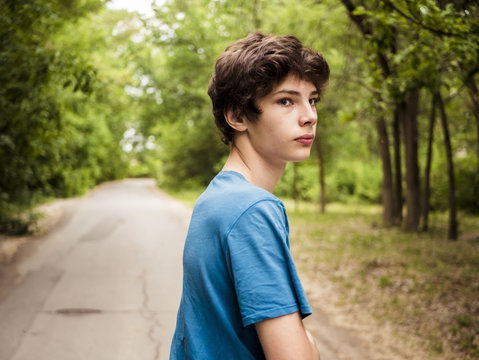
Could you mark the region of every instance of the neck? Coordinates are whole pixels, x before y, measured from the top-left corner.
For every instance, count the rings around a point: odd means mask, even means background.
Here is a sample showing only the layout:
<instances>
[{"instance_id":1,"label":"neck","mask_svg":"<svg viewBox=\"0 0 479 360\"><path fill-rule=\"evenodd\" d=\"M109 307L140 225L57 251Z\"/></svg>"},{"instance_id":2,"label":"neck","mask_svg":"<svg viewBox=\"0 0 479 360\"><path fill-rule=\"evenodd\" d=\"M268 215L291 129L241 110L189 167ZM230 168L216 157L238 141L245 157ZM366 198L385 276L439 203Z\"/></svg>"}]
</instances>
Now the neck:
<instances>
[{"instance_id":1,"label":"neck","mask_svg":"<svg viewBox=\"0 0 479 360\"><path fill-rule=\"evenodd\" d=\"M271 165L267 163L252 153L239 147L234 144L227 160L222 170L227 171L235 171L243 175L247 181L254 185L264 189L272 193L277 183L283 174L285 169L286 164Z\"/></svg>"}]
</instances>

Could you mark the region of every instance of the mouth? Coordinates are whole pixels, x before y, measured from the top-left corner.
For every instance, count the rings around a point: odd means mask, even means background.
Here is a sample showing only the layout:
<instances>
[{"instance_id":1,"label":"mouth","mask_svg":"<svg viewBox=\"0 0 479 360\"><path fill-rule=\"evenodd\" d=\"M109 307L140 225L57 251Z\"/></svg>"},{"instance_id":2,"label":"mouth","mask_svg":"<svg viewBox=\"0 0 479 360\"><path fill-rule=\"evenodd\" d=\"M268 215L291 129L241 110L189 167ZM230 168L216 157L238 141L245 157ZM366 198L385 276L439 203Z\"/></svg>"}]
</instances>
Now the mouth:
<instances>
[{"instance_id":1,"label":"mouth","mask_svg":"<svg viewBox=\"0 0 479 360\"><path fill-rule=\"evenodd\" d=\"M297 138L294 140L302 144L307 145L313 144L312 143L314 139L314 135L304 135L302 136Z\"/></svg>"}]
</instances>

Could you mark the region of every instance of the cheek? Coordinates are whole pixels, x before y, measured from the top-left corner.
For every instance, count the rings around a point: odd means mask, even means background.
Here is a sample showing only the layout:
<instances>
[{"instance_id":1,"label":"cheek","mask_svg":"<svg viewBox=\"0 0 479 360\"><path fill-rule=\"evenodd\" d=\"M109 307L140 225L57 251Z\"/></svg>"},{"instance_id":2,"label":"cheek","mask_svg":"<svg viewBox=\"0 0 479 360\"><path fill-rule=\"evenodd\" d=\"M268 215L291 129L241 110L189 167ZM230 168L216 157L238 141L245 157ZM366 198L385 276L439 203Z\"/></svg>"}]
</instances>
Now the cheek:
<instances>
[{"instance_id":1,"label":"cheek","mask_svg":"<svg viewBox=\"0 0 479 360\"><path fill-rule=\"evenodd\" d=\"M261 137L263 137L265 141L267 141L273 138L277 137L280 129L279 123L277 122L269 122L267 123L263 123L261 127L258 132L258 135L259 133Z\"/></svg>"}]
</instances>

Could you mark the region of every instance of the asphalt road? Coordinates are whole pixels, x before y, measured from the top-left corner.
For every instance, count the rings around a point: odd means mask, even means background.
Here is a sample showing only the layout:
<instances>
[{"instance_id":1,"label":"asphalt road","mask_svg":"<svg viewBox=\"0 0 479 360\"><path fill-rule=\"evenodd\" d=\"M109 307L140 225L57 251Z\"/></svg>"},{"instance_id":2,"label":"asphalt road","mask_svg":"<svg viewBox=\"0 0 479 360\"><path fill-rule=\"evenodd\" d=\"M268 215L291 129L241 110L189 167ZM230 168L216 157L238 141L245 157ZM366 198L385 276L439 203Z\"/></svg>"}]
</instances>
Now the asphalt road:
<instances>
[{"instance_id":1,"label":"asphalt road","mask_svg":"<svg viewBox=\"0 0 479 360\"><path fill-rule=\"evenodd\" d=\"M167 359L181 291L181 256L190 210L156 190L153 180L129 180L102 185L76 204L70 217L43 239L34 253L18 264L16 283L0 305L0 360L86 360Z\"/></svg>"},{"instance_id":2,"label":"asphalt road","mask_svg":"<svg viewBox=\"0 0 479 360\"><path fill-rule=\"evenodd\" d=\"M35 241L34 251L20 259L11 270L15 276L8 289L4 289L0 301L0 360L159 360L168 359L170 343L175 324L177 309L181 293L181 255L191 210L157 190L153 180L137 179L104 184L74 203L51 232ZM327 315L318 308L305 322L317 340L322 360L355 359L371 359L352 336L329 321Z\"/></svg>"}]
</instances>

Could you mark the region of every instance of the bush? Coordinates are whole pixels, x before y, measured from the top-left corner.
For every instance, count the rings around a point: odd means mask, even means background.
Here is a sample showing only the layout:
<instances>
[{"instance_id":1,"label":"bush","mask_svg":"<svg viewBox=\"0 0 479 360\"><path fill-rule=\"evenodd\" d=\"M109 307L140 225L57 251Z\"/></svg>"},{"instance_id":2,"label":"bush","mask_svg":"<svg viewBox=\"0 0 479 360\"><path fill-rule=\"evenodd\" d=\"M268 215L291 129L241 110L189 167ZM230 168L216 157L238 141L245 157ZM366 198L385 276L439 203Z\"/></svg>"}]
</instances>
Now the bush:
<instances>
[{"instance_id":1,"label":"bush","mask_svg":"<svg viewBox=\"0 0 479 360\"><path fill-rule=\"evenodd\" d=\"M320 189L319 182L319 173L317 164L314 163L314 160L309 160L301 163L289 163L286 167L285 172L277 184L275 190L275 194L280 197L285 197L300 200L308 200L313 201L319 198Z\"/></svg>"},{"instance_id":2,"label":"bush","mask_svg":"<svg viewBox=\"0 0 479 360\"><path fill-rule=\"evenodd\" d=\"M326 175L326 194L328 201L349 202L355 202L359 201L369 203L376 203L380 201L381 195L381 179L382 177L380 164L377 161L367 162L352 161L347 163L340 163Z\"/></svg>"},{"instance_id":3,"label":"bush","mask_svg":"<svg viewBox=\"0 0 479 360\"><path fill-rule=\"evenodd\" d=\"M458 158L454 160L456 189L456 200L458 209L466 211L473 214L479 214L479 174L477 174L477 168L475 156L469 156L462 158ZM448 210L448 190L449 192L448 178L446 174L446 164L444 160L440 160L432 170L431 175L431 196L430 200L431 208L435 210Z\"/></svg>"},{"instance_id":4,"label":"bush","mask_svg":"<svg viewBox=\"0 0 479 360\"><path fill-rule=\"evenodd\" d=\"M221 143L214 127L211 123L211 117L206 118L200 118L185 123L179 122L171 125L165 135L160 141L160 157L162 164L160 175L159 183L164 186L174 189L182 187L195 188L207 185L216 174L218 170L218 164L227 152L228 148Z\"/></svg>"}]
</instances>

